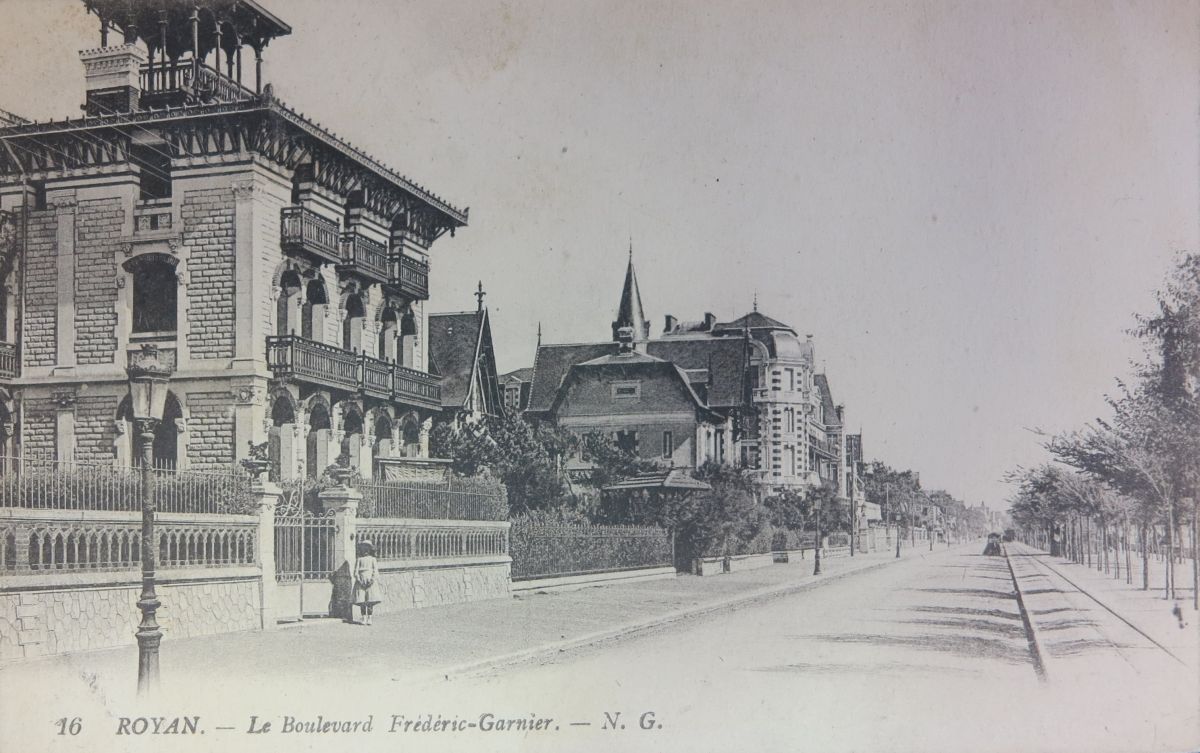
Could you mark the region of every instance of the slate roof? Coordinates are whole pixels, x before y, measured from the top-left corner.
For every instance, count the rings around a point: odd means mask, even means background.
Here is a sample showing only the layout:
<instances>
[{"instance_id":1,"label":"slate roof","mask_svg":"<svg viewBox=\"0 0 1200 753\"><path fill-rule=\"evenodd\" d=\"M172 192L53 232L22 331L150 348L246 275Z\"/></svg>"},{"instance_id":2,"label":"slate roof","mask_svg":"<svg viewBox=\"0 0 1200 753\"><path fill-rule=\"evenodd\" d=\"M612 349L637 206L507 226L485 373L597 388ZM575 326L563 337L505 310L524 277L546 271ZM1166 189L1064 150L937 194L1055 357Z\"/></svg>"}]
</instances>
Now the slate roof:
<instances>
[{"instance_id":1,"label":"slate roof","mask_svg":"<svg viewBox=\"0 0 1200 753\"><path fill-rule=\"evenodd\" d=\"M746 389L748 380L746 343L743 337L703 337L678 337L652 340L647 343L647 352L651 355L673 363L683 370L708 370L712 383L707 394L707 405L711 408L725 408L743 405L746 401Z\"/></svg>"},{"instance_id":2,"label":"slate roof","mask_svg":"<svg viewBox=\"0 0 1200 753\"><path fill-rule=\"evenodd\" d=\"M542 345L538 347L533 368L531 393L527 410L533 412L543 412L549 409L552 405L560 385L572 365L618 352L619 344L615 342Z\"/></svg>"},{"instance_id":3,"label":"slate roof","mask_svg":"<svg viewBox=\"0 0 1200 753\"><path fill-rule=\"evenodd\" d=\"M819 392L826 426L829 427L836 427L842 425L838 419L836 409L836 405L833 399L826 374L814 374L814 384Z\"/></svg>"},{"instance_id":4,"label":"slate roof","mask_svg":"<svg viewBox=\"0 0 1200 753\"><path fill-rule=\"evenodd\" d=\"M706 370L713 382L707 391L705 405L710 408L725 408L741 406L746 402L747 371L745 365L747 356L744 337L675 337L649 341L646 345L648 355L671 363L685 372ZM619 344L614 342L540 346L535 359L533 383L528 410L536 412L549 410L559 386L572 365L579 364L606 356L615 356L619 351Z\"/></svg>"},{"instance_id":5,"label":"slate roof","mask_svg":"<svg viewBox=\"0 0 1200 753\"><path fill-rule=\"evenodd\" d=\"M430 314L428 318L429 350L431 365L441 377L442 406L461 408L468 398L483 321L483 317L477 312Z\"/></svg>"},{"instance_id":6,"label":"slate roof","mask_svg":"<svg viewBox=\"0 0 1200 753\"><path fill-rule=\"evenodd\" d=\"M753 311L730 322L718 323L714 328L714 332L726 330L744 330L748 327L752 329L764 328L769 329L782 329L794 332L793 328L758 312Z\"/></svg>"},{"instance_id":7,"label":"slate roof","mask_svg":"<svg viewBox=\"0 0 1200 753\"><path fill-rule=\"evenodd\" d=\"M503 383L513 381L528 382L532 381L533 367L526 367L511 371L499 377L499 381Z\"/></svg>"}]
</instances>

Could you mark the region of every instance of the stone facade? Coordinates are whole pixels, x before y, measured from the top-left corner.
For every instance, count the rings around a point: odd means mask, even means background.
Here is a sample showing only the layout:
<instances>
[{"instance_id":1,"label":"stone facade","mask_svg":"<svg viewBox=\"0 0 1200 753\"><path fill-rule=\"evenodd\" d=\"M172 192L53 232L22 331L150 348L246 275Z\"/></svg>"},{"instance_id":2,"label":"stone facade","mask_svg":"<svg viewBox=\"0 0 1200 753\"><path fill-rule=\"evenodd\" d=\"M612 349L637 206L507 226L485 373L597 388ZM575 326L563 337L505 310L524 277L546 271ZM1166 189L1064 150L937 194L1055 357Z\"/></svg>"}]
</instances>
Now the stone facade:
<instances>
[{"instance_id":1,"label":"stone facade","mask_svg":"<svg viewBox=\"0 0 1200 753\"><path fill-rule=\"evenodd\" d=\"M57 280L56 253L57 214L52 210L29 211L28 228L28 247L26 253L26 279L24 283L24 299L25 313L23 330L22 359L27 366L52 366L56 359L57 307Z\"/></svg>"},{"instance_id":2,"label":"stone facade","mask_svg":"<svg viewBox=\"0 0 1200 753\"><path fill-rule=\"evenodd\" d=\"M136 606L141 584L129 582L88 588L50 588L0 592L0 661L35 658L41 656L134 644L140 613ZM170 607L159 611L158 618L166 640L178 638L260 628L261 587L257 576L197 583L161 581L158 590L161 600Z\"/></svg>"},{"instance_id":3,"label":"stone facade","mask_svg":"<svg viewBox=\"0 0 1200 753\"><path fill-rule=\"evenodd\" d=\"M235 421L232 395L228 392L193 392L186 395L188 415L187 426L187 450L190 466L197 467L228 465L234 462Z\"/></svg>"},{"instance_id":4,"label":"stone facade","mask_svg":"<svg viewBox=\"0 0 1200 753\"><path fill-rule=\"evenodd\" d=\"M75 212L74 274L75 306L74 326L76 331L75 342L76 361L80 364L109 364L114 362L117 346L117 256L121 243L125 212L118 197L80 201Z\"/></svg>"},{"instance_id":5,"label":"stone facade","mask_svg":"<svg viewBox=\"0 0 1200 753\"><path fill-rule=\"evenodd\" d=\"M184 196L181 211L184 227L183 243L187 250L188 330L187 339L191 357L195 359L231 358L234 354L235 322L237 315L234 299L235 291L234 204L232 191L227 188L210 188L205 190L189 191Z\"/></svg>"},{"instance_id":6,"label":"stone facade","mask_svg":"<svg viewBox=\"0 0 1200 753\"><path fill-rule=\"evenodd\" d=\"M112 459L114 453L113 449L117 436L115 419L120 399L116 396L82 395L77 398L75 406L75 456L81 460L100 462Z\"/></svg>"}]
</instances>

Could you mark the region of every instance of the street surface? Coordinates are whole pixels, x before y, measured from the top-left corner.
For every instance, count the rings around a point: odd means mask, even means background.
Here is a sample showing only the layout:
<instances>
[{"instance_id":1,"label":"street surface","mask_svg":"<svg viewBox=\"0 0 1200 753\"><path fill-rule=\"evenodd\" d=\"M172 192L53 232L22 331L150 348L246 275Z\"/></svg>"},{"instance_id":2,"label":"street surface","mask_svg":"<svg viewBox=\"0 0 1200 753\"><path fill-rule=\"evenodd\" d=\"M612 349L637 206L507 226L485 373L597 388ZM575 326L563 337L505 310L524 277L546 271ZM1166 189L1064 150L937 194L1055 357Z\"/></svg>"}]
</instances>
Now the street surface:
<instances>
[{"instance_id":1,"label":"street surface","mask_svg":"<svg viewBox=\"0 0 1200 753\"><path fill-rule=\"evenodd\" d=\"M1006 559L981 556L981 542L932 552L907 549L899 562L885 554L828 560L825 574L813 579L811 560L749 573L628 585L391 615L370 627L332 624L164 643L164 690L152 708L162 716L197 714L206 737L172 738L170 749L209 750L216 741L229 750L420 750L957 751L1190 751L1199 747L1195 639L1160 632L1171 625L1167 602L1141 595L1158 632L1142 632L1075 588L1063 575L1072 567L1013 545L1011 558L1035 634L1036 652L1025 625ZM0 670L0 737L58 749L151 749L154 737L112 737L121 717L141 713L128 697L135 651L119 650ZM804 588L532 660L437 677L430 668L459 666L661 611L701 602L706 592L727 593L790 581ZM363 719L372 716L372 734L297 733L296 722ZM74 708L86 727L78 739L59 737L46 707L57 717ZM23 691L31 672L42 673L39 688L55 687L55 702Z\"/></svg>"}]
</instances>

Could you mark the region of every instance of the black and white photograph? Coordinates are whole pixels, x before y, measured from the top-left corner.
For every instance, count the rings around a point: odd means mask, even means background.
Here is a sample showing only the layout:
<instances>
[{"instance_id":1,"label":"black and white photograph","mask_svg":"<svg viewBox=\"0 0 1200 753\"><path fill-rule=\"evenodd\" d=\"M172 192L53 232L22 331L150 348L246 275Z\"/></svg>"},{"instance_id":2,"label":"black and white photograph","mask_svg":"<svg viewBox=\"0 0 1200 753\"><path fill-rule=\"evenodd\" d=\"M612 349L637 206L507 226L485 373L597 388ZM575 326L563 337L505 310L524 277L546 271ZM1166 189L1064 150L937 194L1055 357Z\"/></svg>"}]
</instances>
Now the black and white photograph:
<instances>
[{"instance_id":1,"label":"black and white photograph","mask_svg":"<svg viewBox=\"0 0 1200 753\"><path fill-rule=\"evenodd\" d=\"M0 0L0 749L7 751L336 752L1195 753L1200 738L1200 0Z\"/></svg>"}]
</instances>

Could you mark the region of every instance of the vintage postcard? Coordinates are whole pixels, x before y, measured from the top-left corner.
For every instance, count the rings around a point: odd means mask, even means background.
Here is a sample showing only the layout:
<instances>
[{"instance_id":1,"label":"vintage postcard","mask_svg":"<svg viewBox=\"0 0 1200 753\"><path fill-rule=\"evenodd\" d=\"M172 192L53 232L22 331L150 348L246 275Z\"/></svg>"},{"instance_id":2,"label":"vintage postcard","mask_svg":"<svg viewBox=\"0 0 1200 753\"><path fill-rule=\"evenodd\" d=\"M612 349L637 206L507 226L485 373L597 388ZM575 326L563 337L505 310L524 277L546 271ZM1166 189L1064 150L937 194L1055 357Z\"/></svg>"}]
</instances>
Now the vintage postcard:
<instances>
[{"instance_id":1,"label":"vintage postcard","mask_svg":"<svg viewBox=\"0 0 1200 753\"><path fill-rule=\"evenodd\" d=\"M7 751L696 751L1161 753L1200 750L1200 126L1200 5L1194 0L1131 3L770 0L0 0L0 749Z\"/></svg>"}]
</instances>

